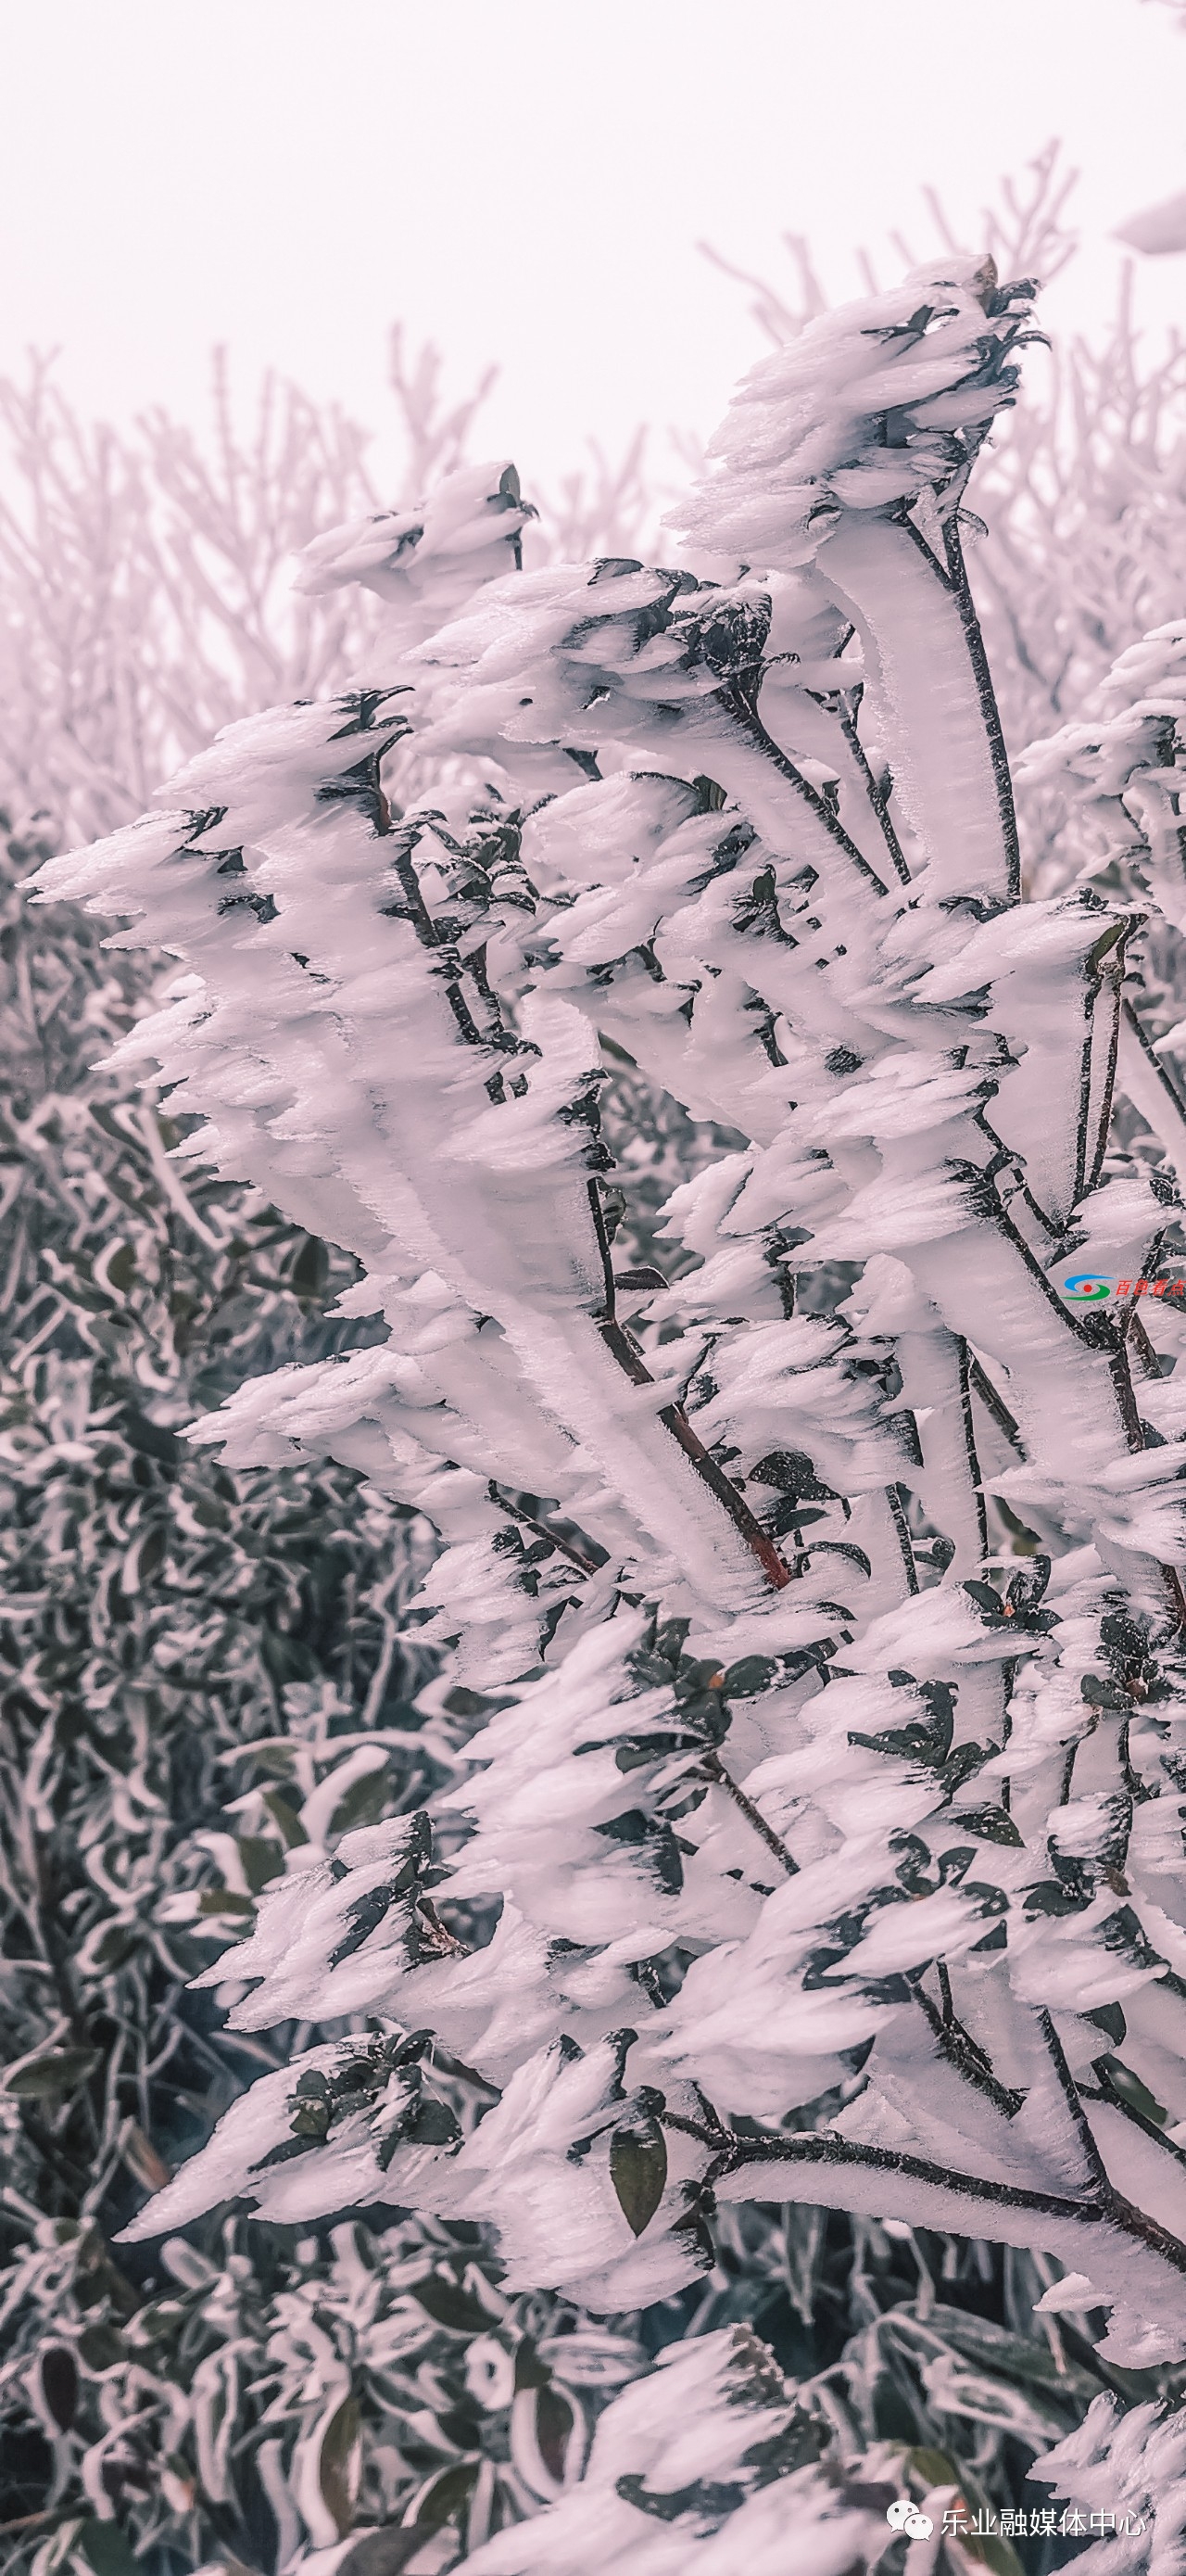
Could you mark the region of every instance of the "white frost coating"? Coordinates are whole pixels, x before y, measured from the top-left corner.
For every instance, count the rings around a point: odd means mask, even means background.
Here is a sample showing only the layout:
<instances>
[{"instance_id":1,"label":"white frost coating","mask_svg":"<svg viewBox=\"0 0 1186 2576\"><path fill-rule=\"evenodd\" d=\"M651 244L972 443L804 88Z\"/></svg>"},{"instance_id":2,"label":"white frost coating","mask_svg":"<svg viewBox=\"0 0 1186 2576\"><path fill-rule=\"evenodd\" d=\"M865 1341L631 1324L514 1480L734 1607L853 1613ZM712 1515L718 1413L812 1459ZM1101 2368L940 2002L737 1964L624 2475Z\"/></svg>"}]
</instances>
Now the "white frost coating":
<instances>
[{"instance_id":1,"label":"white frost coating","mask_svg":"<svg viewBox=\"0 0 1186 2576\"><path fill-rule=\"evenodd\" d=\"M1153 2570L1153 2576L1170 2576L1186 2535L1186 2424L1180 2411L1169 2413L1155 2403L1141 2404L1122 2414L1114 2398L1103 2393L1094 2399L1081 2426L1035 2462L1032 2476L1060 2499L1073 2496L1083 2516L1114 2514L1120 2527L1127 2515L1134 2535L1144 2526L1145 2539L1126 2545L1123 2561L1106 2542L1094 2554L1105 2567L1104 2549L1118 2570Z\"/></svg>"},{"instance_id":2,"label":"white frost coating","mask_svg":"<svg viewBox=\"0 0 1186 2576\"><path fill-rule=\"evenodd\" d=\"M250 1383L191 1435L237 1466L332 1454L433 1523L443 1545L420 1593L421 1631L481 1703L437 1863L426 1816L366 1829L320 1855L359 1745L317 1793L318 1848L260 1901L254 1929L203 1981L239 1983L238 2027L371 2016L371 2031L257 2086L140 2222L145 2235L238 2192L286 2223L376 2200L497 2228L513 2285L552 2287L606 2313L677 2295L710 2263L711 2196L796 2197L1050 2249L1124 2303L1109 2330L1115 2359L1169 2350L1186 2276L1176 2134L1186 2134L1186 1908L1182 1859L1186 1400L1092 1275L1142 1277L1179 1207L1186 1113L1120 996L1145 892L1175 921L1184 630L1146 639L1096 724L1048 749L1094 866L1129 836L1140 901L1086 883L1038 905L1017 900L1007 776L958 551L958 510L977 445L1011 387L1020 291L930 278L817 326L750 379L683 523L736 580L617 562L511 571L524 508L502 469L454 479L414 518L371 521L318 542L305 579L370 581L391 604L374 686L234 727L169 787L167 811L41 873L39 887L133 917L123 939L171 948L185 973L120 1061L160 1061L199 1152L356 1253L369 1274L342 1311L384 1316L385 1344ZM586 2527L597 2566L763 2565L775 2513L759 2487L715 2520L649 2521L614 2490ZM802 2565L847 2568L864 2542L808 2480ZM384 753L407 739L429 785L402 815L383 790ZM1147 1130L1127 1153L1108 1129L1114 1049ZM460 2130L441 2060L482 2079ZM654 1147L621 1103L661 1093ZM1116 2059L1165 2115L1135 2122ZM675 1103L702 1126L693 1146L664 1146Z\"/></svg>"},{"instance_id":3,"label":"white frost coating","mask_svg":"<svg viewBox=\"0 0 1186 2576\"><path fill-rule=\"evenodd\" d=\"M708 2334L664 2353L653 2372L617 2397L600 2420L581 2487L527 2523L498 2535L469 2556L476 2576L608 2576L735 2576L742 2566L753 2576L784 2576L788 2533L793 2531L796 2576L843 2576L873 2563L885 2543L885 2516L807 2467L780 2476L761 2463L796 2420L792 2391L783 2385L764 2348L742 2328Z\"/></svg>"},{"instance_id":4,"label":"white frost coating","mask_svg":"<svg viewBox=\"0 0 1186 2576\"><path fill-rule=\"evenodd\" d=\"M1177 799L1184 759L1182 728L1186 713L1186 623L1179 621L1155 629L1121 655L1097 691L1097 719L1069 724L1053 736L1029 745L1018 766L1021 777L1056 791L1065 812L1067 856L1092 873L1117 856L1139 861L1146 891L1180 928L1186 915L1186 882Z\"/></svg>"},{"instance_id":5,"label":"white frost coating","mask_svg":"<svg viewBox=\"0 0 1186 2576\"><path fill-rule=\"evenodd\" d=\"M994 313L996 280L990 263L967 262L964 277L918 269L892 291L821 315L747 375L709 449L711 472L668 522L701 546L764 567L804 561L831 527L836 508L866 514L943 489L963 460L962 441L976 441L1012 394L1015 372L1003 363L1017 330L1007 307Z\"/></svg>"},{"instance_id":6,"label":"white frost coating","mask_svg":"<svg viewBox=\"0 0 1186 2576\"><path fill-rule=\"evenodd\" d=\"M720 2188L720 2197L733 2201L808 2198L822 2206L859 2208L874 2216L955 2233L968 2230L971 2206L985 2213L984 2233L993 2241L1026 2246L1040 2227L1043 2246L1073 2269L1089 2251L1093 2276L1107 2296L1118 2299L1123 2295L1142 2313L1159 2321L1168 2350L1160 2357L1181 2359L1186 2353L1186 2334L1181 2325L1181 2277L1094 2211L1079 2210L1069 2200L1060 2208L1054 2200L1016 2206L974 2192L940 2174L922 2180L880 2161L865 2172L843 2163L774 2161L739 2167Z\"/></svg>"},{"instance_id":7,"label":"white frost coating","mask_svg":"<svg viewBox=\"0 0 1186 2576\"><path fill-rule=\"evenodd\" d=\"M1154 629L1121 654L1097 690L1095 717L1067 725L1053 736L1029 745L1018 768L1030 783L1051 790L1063 817L1066 860L1087 880L1122 863L1145 904L1180 934L1186 930L1186 849L1180 807L1186 772L1186 623L1178 620ZM1181 1046L1183 1030L1172 993L1158 1036L1130 1006L1120 1017L1118 1085L1159 1140L1181 1187L1186 1185L1186 1114L1178 1085L1156 1056Z\"/></svg>"},{"instance_id":8,"label":"white frost coating","mask_svg":"<svg viewBox=\"0 0 1186 2576\"><path fill-rule=\"evenodd\" d=\"M1186 1110L1177 1089L1143 1037L1135 1012L1129 1009L1122 1018L1119 1044L1118 1077L1120 1087L1165 1149L1167 1159L1182 1192L1186 1194Z\"/></svg>"},{"instance_id":9,"label":"white frost coating","mask_svg":"<svg viewBox=\"0 0 1186 2576\"><path fill-rule=\"evenodd\" d=\"M535 512L522 502L514 466L505 461L464 467L446 476L418 509L375 513L323 533L303 550L293 588L311 596L356 583L376 593L388 607L381 634L384 648L401 650L422 639L487 581L498 577L517 560L522 529Z\"/></svg>"},{"instance_id":10,"label":"white frost coating","mask_svg":"<svg viewBox=\"0 0 1186 2576\"><path fill-rule=\"evenodd\" d=\"M979 893L1006 899L1012 888L1014 864L975 672L952 586L939 582L935 560L907 527L846 513L821 551L820 568L838 604L850 614L862 640L878 728L902 802L927 861L927 891L934 896Z\"/></svg>"}]
</instances>

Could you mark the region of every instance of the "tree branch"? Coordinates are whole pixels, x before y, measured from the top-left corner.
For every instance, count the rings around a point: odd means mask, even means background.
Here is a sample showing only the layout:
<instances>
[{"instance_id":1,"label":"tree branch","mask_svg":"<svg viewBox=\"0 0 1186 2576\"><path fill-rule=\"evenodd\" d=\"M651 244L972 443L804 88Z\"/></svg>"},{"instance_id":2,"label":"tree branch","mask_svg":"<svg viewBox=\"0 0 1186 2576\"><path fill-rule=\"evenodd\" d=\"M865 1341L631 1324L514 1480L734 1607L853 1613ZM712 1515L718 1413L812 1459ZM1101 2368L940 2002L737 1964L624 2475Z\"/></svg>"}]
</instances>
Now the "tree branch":
<instances>
[{"instance_id":1,"label":"tree branch","mask_svg":"<svg viewBox=\"0 0 1186 2576\"><path fill-rule=\"evenodd\" d=\"M798 1865L784 1843L720 1761L719 1755L714 1748L704 1757L703 1768L707 1776L724 1790L788 1875L798 1874Z\"/></svg>"},{"instance_id":2,"label":"tree branch","mask_svg":"<svg viewBox=\"0 0 1186 2576\"><path fill-rule=\"evenodd\" d=\"M693 1429L681 1405L675 1404L661 1407L657 1416L676 1441L718 1504L723 1507L773 1588L784 1589L792 1580L792 1572L734 1484L719 1467ZM655 1384L635 1343L616 1319L616 1296L610 1248L596 1182L589 1181L589 1202L602 1261L604 1280L604 1305L596 1320L603 1343L626 1376L637 1386Z\"/></svg>"}]
</instances>

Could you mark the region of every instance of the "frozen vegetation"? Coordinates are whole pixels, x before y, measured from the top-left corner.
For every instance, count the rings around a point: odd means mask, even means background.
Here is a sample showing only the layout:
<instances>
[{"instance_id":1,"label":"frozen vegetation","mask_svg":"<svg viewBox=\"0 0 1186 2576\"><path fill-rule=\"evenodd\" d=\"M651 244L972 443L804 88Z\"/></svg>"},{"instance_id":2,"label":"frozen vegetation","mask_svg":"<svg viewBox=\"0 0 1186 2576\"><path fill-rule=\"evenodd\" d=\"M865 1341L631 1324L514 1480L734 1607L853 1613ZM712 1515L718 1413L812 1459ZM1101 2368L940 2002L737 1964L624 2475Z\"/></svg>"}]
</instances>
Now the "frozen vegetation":
<instances>
[{"instance_id":1,"label":"frozen vegetation","mask_svg":"<svg viewBox=\"0 0 1186 2576\"><path fill-rule=\"evenodd\" d=\"M416 506L380 510L365 491L303 550L280 704L197 743L138 820L123 785L63 752L55 798L103 836L59 858L13 832L35 905L10 939L11 1009L31 1062L10 1114L24 1197L12 1296L32 1247L61 1297L14 1367L4 1466L18 1508L10 1671L25 1755L10 1785L18 1972L35 1991L2 2097L13 2140L4 2394L38 2426L50 2484L19 2549L34 2572L216 2569L712 2576L1044 2569L1050 2492L1098 2522L1081 2565L1169 2576L1186 2529L1186 1938L1181 1306L1114 1288L1172 1276L1181 1238L1186 635L1177 360L1135 381L1117 340L1025 407L971 482L1033 339L1031 279L946 249L893 288L796 322L746 380L652 555L548 546L513 465L447 453ZM1058 250L1050 166L1015 216L1022 249ZM243 608L201 648L212 700L251 625ZM153 2091L177 2051L189 2068L164 2129ZM182 622L174 684L149 702L163 743L189 650ZM62 902L85 908L51 958L36 938ZM53 1867L68 1937L47 1933L38 1871ZM102 1044L72 1058L57 1023L81 1015ZM201 2051L223 2116L201 2142Z\"/></svg>"}]
</instances>

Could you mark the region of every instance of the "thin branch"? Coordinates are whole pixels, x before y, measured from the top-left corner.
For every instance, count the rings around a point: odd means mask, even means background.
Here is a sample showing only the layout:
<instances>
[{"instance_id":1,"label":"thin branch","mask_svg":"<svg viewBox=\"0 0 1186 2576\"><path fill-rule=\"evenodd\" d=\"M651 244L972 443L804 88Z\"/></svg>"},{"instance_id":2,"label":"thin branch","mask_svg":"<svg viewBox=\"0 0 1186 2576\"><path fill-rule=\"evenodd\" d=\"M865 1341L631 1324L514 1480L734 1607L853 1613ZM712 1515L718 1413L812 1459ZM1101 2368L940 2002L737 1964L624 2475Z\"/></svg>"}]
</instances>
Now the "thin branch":
<instances>
[{"instance_id":1,"label":"thin branch","mask_svg":"<svg viewBox=\"0 0 1186 2576\"><path fill-rule=\"evenodd\" d=\"M1109 2177L1049 2012L1045 2007L1038 2007L1036 2017L1077 2144L1097 2190L1106 2194L1110 2189Z\"/></svg>"},{"instance_id":2,"label":"thin branch","mask_svg":"<svg viewBox=\"0 0 1186 2576\"><path fill-rule=\"evenodd\" d=\"M379 1614L382 1636L380 1654L369 1685L361 1719L362 1728L368 1728L376 1723L384 1698L393 1660L397 1635L397 1623L386 1607L389 1596L396 1587L404 1569L399 1561L368 1605Z\"/></svg>"},{"instance_id":3,"label":"thin branch","mask_svg":"<svg viewBox=\"0 0 1186 2576\"><path fill-rule=\"evenodd\" d=\"M958 527L953 516L944 521L946 574L918 529L907 515L901 522L935 577L949 591L958 610L986 734L1006 858L1009 901L1020 900L1021 881L1020 854L1011 773L999 711L979 621L969 583Z\"/></svg>"},{"instance_id":4,"label":"thin branch","mask_svg":"<svg viewBox=\"0 0 1186 2576\"><path fill-rule=\"evenodd\" d=\"M148 1104L141 1113L137 1125L147 1147L155 1176L171 1204L189 1228L209 1250L219 1254L223 1247L218 1237L210 1230L194 1208L163 1146L154 1109Z\"/></svg>"},{"instance_id":5,"label":"thin branch","mask_svg":"<svg viewBox=\"0 0 1186 2576\"><path fill-rule=\"evenodd\" d=\"M1135 1354L1144 1378L1160 1382L1162 1375L1158 1353L1147 1332L1134 1304L1130 1303L1126 1306L1121 1327L1121 1337Z\"/></svg>"},{"instance_id":6,"label":"thin branch","mask_svg":"<svg viewBox=\"0 0 1186 2576\"><path fill-rule=\"evenodd\" d=\"M719 1755L714 1748L705 1755L702 1766L706 1775L724 1790L788 1875L798 1875L798 1865L784 1843L720 1761Z\"/></svg>"},{"instance_id":7,"label":"thin branch","mask_svg":"<svg viewBox=\"0 0 1186 2576\"><path fill-rule=\"evenodd\" d=\"M715 1461L690 1424L681 1406L674 1404L659 1408L657 1417L674 1438L704 1484L727 1513L773 1588L782 1590L793 1580L792 1572L735 1485ZM628 1335L616 1321L604 1316L597 1327L607 1348L634 1385L654 1385L655 1381Z\"/></svg>"},{"instance_id":8,"label":"thin branch","mask_svg":"<svg viewBox=\"0 0 1186 2576\"><path fill-rule=\"evenodd\" d=\"M584 1575L596 1574L608 1560L608 1552L602 1549L595 1555L591 1552L596 1543L585 1537L586 1553L540 1518L509 1498L505 1491L492 1478L488 1488L491 1498L510 1518L531 1531L537 1538L546 1540L570 1561Z\"/></svg>"},{"instance_id":9,"label":"thin branch","mask_svg":"<svg viewBox=\"0 0 1186 2576\"><path fill-rule=\"evenodd\" d=\"M970 1360L969 1381L971 1389L981 1400L993 1421L1018 1456L1025 1458L1027 1454L1019 1426L996 1389L988 1378L980 1361L973 1356Z\"/></svg>"},{"instance_id":10,"label":"thin branch","mask_svg":"<svg viewBox=\"0 0 1186 2576\"><path fill-rule=\"evenodd\" d=\"M872 771L851 708L840 694L837 701L837 711L841 730L861 774L867 797L881 830L891 862L902 884L909 886L912 880L888 807L887 799Z\"/></svg>"},{"instance_id":11,"label":"thin branch","mask_svg":"<svg viewBox=\"0 0 1186 2576\"><path fill-rule=\"evenodd\" d=\"M792 1580L792 1572L734 1484L712 1458L688 1420L681 1405L662 1406L657 1416L679 1445L701 1479L728 1514L773 1588L784 1589ZM616 1319L616 1294L610 1247L596 1181L590 1181L588 1195L603 1268L604 1304L597 1321L603 1343L634 1386L655 1384L635 1343Z\"/></svg>"}]
</instances>

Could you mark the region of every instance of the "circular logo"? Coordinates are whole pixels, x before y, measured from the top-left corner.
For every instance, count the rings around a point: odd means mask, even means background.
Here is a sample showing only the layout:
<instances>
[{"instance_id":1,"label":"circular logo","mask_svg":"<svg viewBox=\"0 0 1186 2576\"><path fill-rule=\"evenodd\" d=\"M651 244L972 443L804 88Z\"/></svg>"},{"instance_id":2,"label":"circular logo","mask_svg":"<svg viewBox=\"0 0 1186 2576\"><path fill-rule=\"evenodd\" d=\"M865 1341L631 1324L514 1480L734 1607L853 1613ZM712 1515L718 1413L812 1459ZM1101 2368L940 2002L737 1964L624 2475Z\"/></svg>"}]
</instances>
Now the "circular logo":
<instances>
[{"instance_id":1,"label":"circular logo","mask_svg":"<svg viewBox=\"0 0 1186 2576\"><path fill-rule=\"evenodd\" d=\"M1075 1274L1063 1281L1061 1291L1064 1297L1082 1303L1106 1301L1112 1293L1114 1285L1112 1278L1104 1273Z\"/></svg>"},{"instance_id":2,"label":"circular logo","mask_svg":"<svg viewBox=\"0 0 1186 2576\"><path fill-rule=\"evenodd\" d=\"M920 2511L909 2497L899 2497L887 2509L886 2520L895 2531L903 2532L911 2538L926 2538L931 2536L934 2527L932 2519Z\"/></svg>"}]
</instances>

